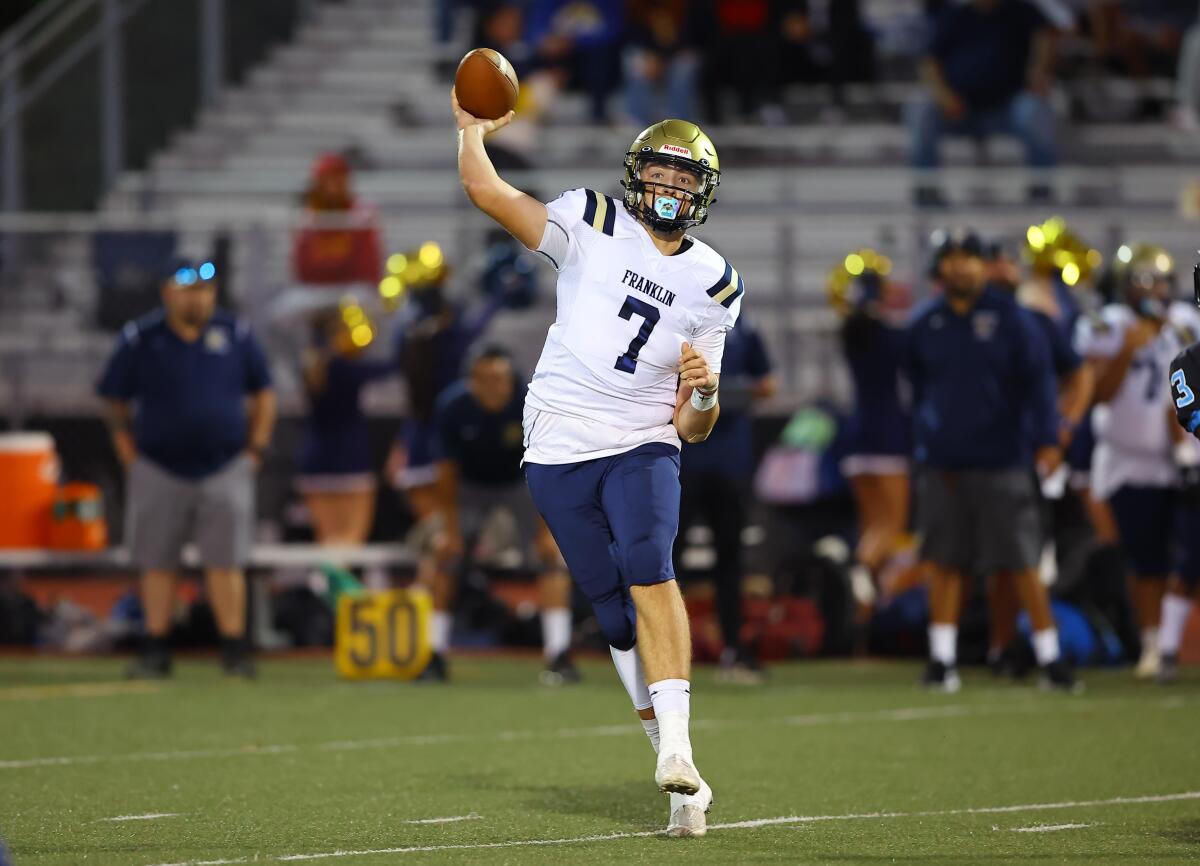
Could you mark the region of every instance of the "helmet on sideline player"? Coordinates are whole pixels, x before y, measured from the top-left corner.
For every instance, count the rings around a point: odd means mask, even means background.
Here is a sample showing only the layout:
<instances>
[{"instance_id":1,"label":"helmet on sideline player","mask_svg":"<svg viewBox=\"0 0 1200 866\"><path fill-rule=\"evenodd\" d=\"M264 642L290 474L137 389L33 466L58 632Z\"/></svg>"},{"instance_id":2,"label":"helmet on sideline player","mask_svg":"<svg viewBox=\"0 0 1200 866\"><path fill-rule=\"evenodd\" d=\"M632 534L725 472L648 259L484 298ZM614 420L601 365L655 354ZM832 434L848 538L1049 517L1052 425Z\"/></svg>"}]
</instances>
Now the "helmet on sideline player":
<instances>
[{"instance_id":1,"label":"helmet on sideline player","mask_svg":"<svg viewBox=\"0 0 1200 866\"><path fill-rule=\"evenodd\" d=\"M713 203L720 180L719 159L713 142L697 125L683 120L668 119L648 127L637 136L624 158L624 203L632 214L652 229L668 233L673 233L703 224ZM697 189L689 190L666 184L649 184L641 178L643 169L649 164L660 164L697 174ZM683 193L683 205L674 195L656 195L653 202L646 203L647 185L660 190Z\"/></svg>"},{"instance_id":2,"label":"helmet on sideline player","mask_svg":"<svg viewBox=\"0 0 1200 866\"><path fill-rule=\"evenodd\" d=\"M851 252L828 273L826 288L829 305L842 317L883 302L889 276L892 270L892 261L886 256L872 249L860 249Z\"/></svg>"},{"instance_id":3,"label":"helmet on sideline player","mask_svg":"<svg viewBox=\"0 0 1200 866\"><path fill-rule=\"evenodd\" d=\"M1139 316L1158 319L1165 318L1167 308L1174 294L1175 280L1174 260L1163 247L1146 243L1122 244L1113 257L1112 268L1114 287L1117 297L1133 309Z\"/></svg>"}]
</instances>

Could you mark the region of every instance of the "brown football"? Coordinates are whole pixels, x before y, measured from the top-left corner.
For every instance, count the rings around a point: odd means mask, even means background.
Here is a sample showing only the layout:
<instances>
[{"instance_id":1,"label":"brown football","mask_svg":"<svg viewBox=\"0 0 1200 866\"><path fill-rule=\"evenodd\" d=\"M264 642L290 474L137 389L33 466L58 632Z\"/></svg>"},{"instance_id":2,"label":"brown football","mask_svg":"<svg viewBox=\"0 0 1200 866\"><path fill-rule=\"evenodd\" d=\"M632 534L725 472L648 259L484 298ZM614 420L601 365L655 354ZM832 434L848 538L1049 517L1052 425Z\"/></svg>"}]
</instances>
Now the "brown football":
<instances>
[{"instance_id":1,"label":"brown football","mask_svg":"<svg viewBox=\"0 0 1200 866\"><path fill-rule=\"evenodd\" d=\"M478 48L465 55L458 67L455 80L455 88L457 99L461 108L476 118L494 120L502 117L515 107L519 87L517 78L511 63L502 55L493 49Z\"/></svg>"}]
</instances>

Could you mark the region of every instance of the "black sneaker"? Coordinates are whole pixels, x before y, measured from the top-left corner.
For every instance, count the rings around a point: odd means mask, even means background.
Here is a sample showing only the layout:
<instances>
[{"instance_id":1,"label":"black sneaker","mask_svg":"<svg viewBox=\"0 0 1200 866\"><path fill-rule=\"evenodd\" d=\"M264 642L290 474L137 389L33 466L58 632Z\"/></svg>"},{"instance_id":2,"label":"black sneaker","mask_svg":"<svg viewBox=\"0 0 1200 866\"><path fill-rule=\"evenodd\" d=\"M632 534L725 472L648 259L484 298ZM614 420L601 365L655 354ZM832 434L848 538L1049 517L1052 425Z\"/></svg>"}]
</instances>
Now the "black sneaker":
<instances>
[{"instance_id":1,"label":"black sneaker","mask_svg":"<svg viewBox=\"0 0 1200 866\"><path fill-rule=\"evenodd\" d=\"M142 652L127 666L124 672L125 679L134 680L150 680L167 679L172 676L172 665L169 655L162 653L150 653Z\"/></svg>"},{"instance_id":2,"label":"black sneaker","mask_svg":"<svg viewBox=\"0 0 1200 866\"><path fill-rule=\"evenodd\" d=\"M138 655L127 667L124 674L126 679L162 679L169 678L172 673L172 666L169 646L167 638L144 635L142 640Z\"/></svg>"},{"instance_id":3,"label":"black sneaker","mask_svg":"<svg viewBox=\"0 0 1200 866\"><path fill-rule=\"evenodd\" d=\"M1001 651L997 651L993 648L989 650L987 663L994 677L1021 680L1027 677L1035 664L1033 657L1028 646L1021 642L1015 642Z\"/></svg>"},{"instance_id":4,"label":"black sneaker","mask_svg":"<svg viewBox=\"0 0 1200 866\"><path fill-rule=\"evenodd\" d=\"M556 686L574 684L580 682L581 676L570 656L569 652L564 651L551 660L539 675L539 681L545 686Z\"/></svg>"},{"instance_id":5,"label":"black sneaker","mask_svg":"<svg viewBox=\"0 0 1200 866\"><path fill-rule=\"evenodd\" d=\"M721 654L714 680L719 683L727 684L755 686L763 684L765 677L762 669L752 655L741 649L727 647Z\"/></svg>"},{"instance_id":6,"label":"black sneaker","mask_svg":"<svg viewBox=\"0 0 1200 866\"><path fill-rule=\"evenodd\" d=\"M250 651L248 642L244 639L224 639L222 642L221 665L224 675L228 677L237 677L245 679L255 679L257 675L257 667Z\"/></svg>"},{"instance_id":7,"label":"black sneaker","mask_svg":"<svg viewBox=\"0 0 1200 866\"><path fill-rule=\"evenodd\" d=\"M930 661L921 679L921 685L928 690L942 692L948 694L957 693L961 687L961 681L955 666L935 661Z\"/></svg>"},{"instance_id":8,"label":"black sneaker","mask_svg":"<svg viewBox=\"0 0 1200 866\"><path fill-rule=\"evenodd\" d=\"M1083 692L1083 684L1077 680L1071 667L1064 660L1060 659L1041 667L1040 687L1044 690L1061 692L1071 694L1078 694Z\"/></svg>"},{"instance_id":9,"label":"black sneaker","mask_svg":"<svg viewBox=\"0 0 1200 866\"><path fill-rule=\"evenodd\" d=\"M420 682L433 682L444 683L448 681L448 667L445 656L439 653L435 653L431 658L426 668L416 679Z\"/></svg>"},{"instance_id":10,"label":"black sneaker","mask_svg":"<svg viewBox=\"0 0 1200 866\"><path fill-rule=\"evenodd\" d=\"M1178 659L1178 654L1163 654L1160 659L1160 666L1155 678L1157 683L1165 685L1171 684L1177 681L1179 676Z\"/></svg>"}]
</instances>

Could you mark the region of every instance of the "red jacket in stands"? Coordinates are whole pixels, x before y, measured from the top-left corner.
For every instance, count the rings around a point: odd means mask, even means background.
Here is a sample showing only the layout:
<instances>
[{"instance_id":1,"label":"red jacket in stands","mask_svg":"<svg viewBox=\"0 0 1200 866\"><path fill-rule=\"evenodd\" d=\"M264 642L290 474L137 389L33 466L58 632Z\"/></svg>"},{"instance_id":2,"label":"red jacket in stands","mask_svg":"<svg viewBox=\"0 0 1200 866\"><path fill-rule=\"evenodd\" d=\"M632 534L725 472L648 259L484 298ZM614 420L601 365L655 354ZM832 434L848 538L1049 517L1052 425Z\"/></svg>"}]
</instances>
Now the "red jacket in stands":
<instances>
[{"instance_id":1,"label":"red jacket in stands","mask_svg":"<svg viewBox=\"0 0 1200 866\"><path fill-rule=\"evenodd\" d=\"M373 209L356 202L348 211L309 212L308 224L296 233L293 252L293 269L296 277L301 283L316 284L330 284L356 282L376 283L381 279L382 265L379 234ZM320 217L325 215L334 218L344 216L355 228L316 228Z\"/></svg>"}]
</instances>

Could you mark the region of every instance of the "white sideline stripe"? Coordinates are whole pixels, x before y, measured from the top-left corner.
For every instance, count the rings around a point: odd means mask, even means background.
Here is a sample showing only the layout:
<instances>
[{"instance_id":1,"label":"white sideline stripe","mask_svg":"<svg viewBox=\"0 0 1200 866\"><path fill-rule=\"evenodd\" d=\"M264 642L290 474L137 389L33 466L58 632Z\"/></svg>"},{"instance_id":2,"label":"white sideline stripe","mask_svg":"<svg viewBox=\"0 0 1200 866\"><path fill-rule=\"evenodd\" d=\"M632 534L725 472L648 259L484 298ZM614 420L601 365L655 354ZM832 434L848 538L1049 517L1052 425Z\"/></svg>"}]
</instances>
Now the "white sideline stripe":
<instances>
[{"instance_id":1,"label":"white sideline stripe","mask_svg":"<svg viewBox=\"0 0 1200 866\"><path fill-rule=\"evenodd\" d=\"M1093 823L1065 823L1067 824L1047 825L1036 825L1027 827L1013 828L1008 828L1011 832L1024 833L1038 833L1053 832L1065 830L1089 828L1097 825Z\"/></svg>"},{"instance_id":2,"label":"white sideline stripe","mask_svg":"<svg viewBox=\"0 0 1200 866\"><path fill-rule=\"evenodd\" d=\"M644 734L639 725L619 724L554 730L523 729L485 733L457 733L415 735L343 741L329 741L310 744L249 744L236 748L184 750L0 760L0 770L110 763L161 762L287 754L309 751L345 751L425 746L471 742L507 742L553 738L569 739ZM811 714L759 719L700 719L691 721L691 730L715 730L775 724L789 726L814 726L860 722L905 722L976 715L1015 714L1037 714L1045 712L1050 704L1043 702L1017 703L1011 701L1001 704L956 704ZM1069 706L1082 710L1093 709L1097 701L1075 701ZM1178 705L1163 703L1164 708Z\"/></svg>"},{"instance_id":3,"label":"white sideline stripe","mask_svg":"<svg viewBox=\"0 0 1200 866\"><path fill-rule=\"evenodd\" d=\"M401 823L416 825L441 824L449 823L453 823L470 820L478 820L484 817L475 813L471 813L466 815L436 818L408 820Z\"/></svg>"},{"instance_id":4,"label":"white sideline stripe","mask_svg":"<svg viewBox=\"0 0 1200 866\"><path fill-rule=\"evenodd\" d=\"M1102 799L908 812L879 812L830 815L776 817L707 825L709 830L756 829L761 827L843 821L1008 813L1122 805L1147 804L1200 799L1200 790L1183 793ZM250 858L185 861L154 866L231 866L255 862L291 862L386 854L421 853L456 850L475 850L601 842L662 835L666 830L656 830L535 840L514 840L501 842L400 847L274 855L257 854Z\"/></svg>"},{"instance_id":5,"label":"white sideline stripe","mask_svg":"<svg viewBox=\"0 0 1200 866\"><path fill-rule=\"evenodd\" d=\"M139 821L173 817L178 817L180 813L150 813L141 815L130 815L99 819L92 823L113 822L120 822Z\"/></svg>"},{"instance_id":6,"label":"white sideline stripe","mask_svg":"<svg viewBox=\"0 0 1200 866\"><path fill-rule=\"evenodd\" d=\"M346 741L329 741L302 746L297 744L249 745L238 748L185 750L117 754L50 757L0 761L0 770L113 763L173 761L285 754L307 751L345 751L490 741L509 742L552 737L566 739L643 734L640 727L626 724L552 730L522 729L489 733L414 735ZM1041 706L1003 705L952 705L814 714L753 720L740 719L730 720L701 719L691 722L692 730L706 730L774 724L793 726L813 726L861 721L901 722L968 715L1041 711Z\"/></svg>"}]
</instances>

